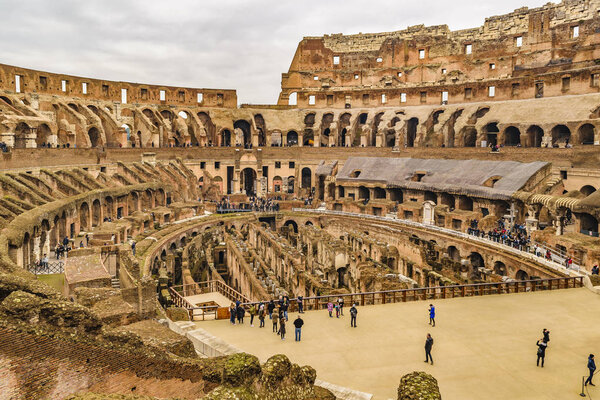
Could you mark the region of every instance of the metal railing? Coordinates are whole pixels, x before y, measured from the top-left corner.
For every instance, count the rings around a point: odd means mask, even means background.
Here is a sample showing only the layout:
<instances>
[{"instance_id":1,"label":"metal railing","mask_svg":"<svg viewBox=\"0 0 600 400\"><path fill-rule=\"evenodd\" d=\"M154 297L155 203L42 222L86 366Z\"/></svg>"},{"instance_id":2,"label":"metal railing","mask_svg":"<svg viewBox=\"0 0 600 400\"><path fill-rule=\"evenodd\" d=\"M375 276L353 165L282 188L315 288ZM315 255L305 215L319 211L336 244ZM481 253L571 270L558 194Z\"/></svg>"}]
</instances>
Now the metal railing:
<instances>
[{"instance_id":1,"label":"metal railing","mask_svg":"<svg viewBox=\"0 0 600 400\"><path fill-rule=\"evenodd\" d=\"M567 269L564 265L564 259L555 257L551 260L546 259L542 256L538 256L532 253L485 238L468 234L463 232L433 225L425 224L405 219L395 218L365 214L328 210L304 209L295 208L291 211L298 212L307 212L317 214L324 214L354 217L369 219L389 223L396 223L399 225L404 225L456 236L464 239L478 242L496 247L504 251L512 253L531 260L562 273L568 275L572 272L577 273L587 274L587 271L583 270L576 263L572 264L571 269Z\"/></svg>"},{"instance_id":2,"label":"metal railing","mask_svg":"<svg viewBox=\"0 0 600 400\"><path fill-rule=\"evenodd\" d=\"M27 270L32 273L36 275L59 274L64 273L64 261L51 261L47 263L31 264L27 266Z\"/></svg>"}]
</instances>

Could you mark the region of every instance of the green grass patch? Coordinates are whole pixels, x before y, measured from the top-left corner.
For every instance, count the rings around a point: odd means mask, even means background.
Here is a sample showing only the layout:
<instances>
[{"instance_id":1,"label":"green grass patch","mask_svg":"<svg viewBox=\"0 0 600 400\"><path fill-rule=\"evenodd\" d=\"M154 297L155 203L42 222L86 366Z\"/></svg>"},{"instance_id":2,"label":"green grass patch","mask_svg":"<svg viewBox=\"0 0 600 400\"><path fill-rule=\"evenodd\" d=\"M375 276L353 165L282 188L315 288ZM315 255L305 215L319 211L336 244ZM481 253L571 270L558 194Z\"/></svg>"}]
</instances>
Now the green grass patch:
<instances>
[{"instance_id":1,"label":"green grass patch","mask_svg":"<svg viewBox=\"0 0 600 400\"><path fill-rule=\"evenodd\" d=\"M37 275L38 280L39 280L58 290L61 293L63 293L64 278L64 274L48 274L46 275Z\"/></svg>"}]
</instances>

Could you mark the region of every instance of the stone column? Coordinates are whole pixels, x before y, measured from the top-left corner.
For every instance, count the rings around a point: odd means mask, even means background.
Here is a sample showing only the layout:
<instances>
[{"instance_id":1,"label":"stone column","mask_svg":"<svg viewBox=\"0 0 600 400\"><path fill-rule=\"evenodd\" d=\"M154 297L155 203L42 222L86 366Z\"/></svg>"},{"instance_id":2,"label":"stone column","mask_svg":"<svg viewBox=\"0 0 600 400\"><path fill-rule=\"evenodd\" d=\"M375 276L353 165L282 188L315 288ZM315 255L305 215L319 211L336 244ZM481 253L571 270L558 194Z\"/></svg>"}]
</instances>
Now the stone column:
<instances>
[{"instance_id":1,"label":"stone column","mask_svg":"<svg viewBox=\"0 0 600 400\"><path fill-rule=\"evenodd\" d=\"M36 129L32 129L27 133L25 135L25 147L28 148L36 148L37 146L36 140L37 138L37 131Z\"/></svg>"},{"instance_id":2,"label":"stone column","mask_svg":"<svg viewBox=\"0 0 600 400\"><path fill-rule=\"evenodd\" d=\"M33 251L34 259L31 261L34 262L40 259L40 247L41 237L38 235L33 238Z\"/></svg>"},{"instance_id":3,"label":"stone column","mask_svg":"<svg viewBox=\"0 0 600 400\"><path fill-rule=\"evenodd\" d=\"M347 131L345 141L346 147L351 147L352 145L352 135L348 132Z\"/></svg>"}]
</instances>

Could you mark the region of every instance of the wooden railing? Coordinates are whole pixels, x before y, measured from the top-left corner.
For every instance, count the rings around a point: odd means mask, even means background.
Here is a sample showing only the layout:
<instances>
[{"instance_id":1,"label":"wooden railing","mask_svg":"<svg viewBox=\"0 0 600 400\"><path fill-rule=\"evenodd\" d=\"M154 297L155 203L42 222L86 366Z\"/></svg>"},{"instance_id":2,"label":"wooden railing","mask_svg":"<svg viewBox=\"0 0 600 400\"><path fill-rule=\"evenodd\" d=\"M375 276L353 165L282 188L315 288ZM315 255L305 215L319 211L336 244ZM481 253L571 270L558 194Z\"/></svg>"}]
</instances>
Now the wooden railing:
<instances>
[{"instance_id":1,"label":"wooden railing","mask_svg":"<svg viewBox=\"0 0 600 400\"><path fill-rule=\"evenodd\" d=\"M430 300L465 297L519 293L584 287L583 276L503 282L457 285L370 292L307 297L303 299L304 311L325 309L329 302L335 303L338 298L344 299L345 306L350 307L353 303L362 306L424 300ZM206 319L203 312L215 313L214 320L218 317L217 306L200 307L186 306L187 300L183 299L178 292L170 288L174 298L181 297L185 302L176 303L178 306L188 308L192 321L197 314L193 310L202 310L202 320ZM289 312L293 312L298 310L298 303L296 298L290 300ZM241 304L246 307L260 303L246 301Z\"/></svg>"},{"instance_id":2,"label":"wooden railing","mask_svg":"<svg viewBox=\"0 0 600 400\"><path fill-rule=\"evenodd\" d=\"M169 291L173 299L174 304L178 307L182 307L187 309L191 320L199 319L203 320L208 319L217 319L219 308L228 308L215 305L197 307L185 298L187 297L207 293L216 292L221 294L233 302L250 303L250 299L221 281L215 280L203 282L169 287Z\"/></svg>"}]
</instances>

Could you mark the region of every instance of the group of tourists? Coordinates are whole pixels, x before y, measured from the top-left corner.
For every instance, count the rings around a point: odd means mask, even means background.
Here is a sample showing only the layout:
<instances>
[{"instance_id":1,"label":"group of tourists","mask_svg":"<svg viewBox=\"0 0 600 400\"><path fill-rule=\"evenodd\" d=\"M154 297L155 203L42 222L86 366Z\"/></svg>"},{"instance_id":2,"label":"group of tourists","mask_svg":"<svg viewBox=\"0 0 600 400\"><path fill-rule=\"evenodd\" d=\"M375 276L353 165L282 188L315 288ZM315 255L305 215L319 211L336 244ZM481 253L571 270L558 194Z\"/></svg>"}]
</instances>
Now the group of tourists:
<instances>
[{"instance_id":1,"label":"group of tourists","mask_svg":"<svg viewBox=\"0 0 600 400\"><path fill-rule=\"evenodd\" d=\"M530 237L527 233L525 226L517 224L514 225L511 230L506 229L503 219L497 220L497 227L488 230L487 233L484 229L479 229L478 225L479 221L475 219L471 221L470 227L467 229L467 233L471 235L491 240L523 251L527 251L530 244Z\"/></svg>"}]
</instances>

